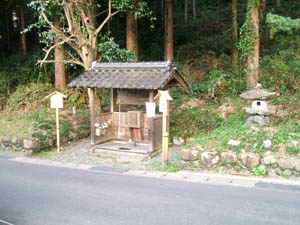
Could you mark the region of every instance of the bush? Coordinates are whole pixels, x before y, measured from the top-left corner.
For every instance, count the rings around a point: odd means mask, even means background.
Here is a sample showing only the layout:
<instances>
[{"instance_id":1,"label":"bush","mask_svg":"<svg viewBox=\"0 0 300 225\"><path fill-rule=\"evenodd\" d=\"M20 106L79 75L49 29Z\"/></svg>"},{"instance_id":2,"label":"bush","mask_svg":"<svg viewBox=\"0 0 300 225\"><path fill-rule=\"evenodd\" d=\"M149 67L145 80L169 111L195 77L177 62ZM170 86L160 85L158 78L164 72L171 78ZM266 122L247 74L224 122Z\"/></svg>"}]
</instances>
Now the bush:
<instances>
[{"instance_id":1,"label":"bush","mask_svg":"<svg viewBox=\"0 0 300 225\"><path fill-rule=\"evenodd\" d=\"M171 125L171 136L178 136L187 137L196 136L200 134L201 133L207 132L217 127L221 124L222 120L214 110L204 109L200 107L192 107L194 108L189 108L180 112L176 114L171 114L170 127Z\"/></svg>"},{"instance_id":2,"label":"bush","mask_svg":"<svg viewBox=\"0 0 300 225\"><path fill-rule=\"evenodd\" d=\"M8 57L3 58L0 61L1 68L0 75L0 95L7 96L11 94L15 91L17 86L27 84L31 82L53 82L54 78L54 68L52 64L43 65L42 67L36 64L37 60L41 57L41 52L37 52L35 53L29 53L25 58L20 54L15 54Z\"/></svg>"}]
</instances>

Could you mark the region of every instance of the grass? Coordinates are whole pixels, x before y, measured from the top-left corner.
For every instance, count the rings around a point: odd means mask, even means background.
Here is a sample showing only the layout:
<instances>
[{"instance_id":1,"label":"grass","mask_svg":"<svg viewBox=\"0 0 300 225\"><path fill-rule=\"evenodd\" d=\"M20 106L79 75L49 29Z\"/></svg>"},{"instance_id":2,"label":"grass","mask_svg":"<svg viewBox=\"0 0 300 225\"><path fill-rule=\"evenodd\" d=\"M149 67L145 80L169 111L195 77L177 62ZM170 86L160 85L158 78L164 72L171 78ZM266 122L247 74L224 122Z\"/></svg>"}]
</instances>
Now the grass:
<instances>
[{"instance_id":1,"label":"grass","mask_svg":"<svg viewBox=\"0 0 300 225\"><path fill-rule=\"evenodd\" d=\"M25 138L31 136L32 130L32 122L33 122L31 113L26 113L22 112L18 113L16 112L12 114L8 112L0 112L0 136L5 136L21 138Z\"/></svg>"}]
</instances>

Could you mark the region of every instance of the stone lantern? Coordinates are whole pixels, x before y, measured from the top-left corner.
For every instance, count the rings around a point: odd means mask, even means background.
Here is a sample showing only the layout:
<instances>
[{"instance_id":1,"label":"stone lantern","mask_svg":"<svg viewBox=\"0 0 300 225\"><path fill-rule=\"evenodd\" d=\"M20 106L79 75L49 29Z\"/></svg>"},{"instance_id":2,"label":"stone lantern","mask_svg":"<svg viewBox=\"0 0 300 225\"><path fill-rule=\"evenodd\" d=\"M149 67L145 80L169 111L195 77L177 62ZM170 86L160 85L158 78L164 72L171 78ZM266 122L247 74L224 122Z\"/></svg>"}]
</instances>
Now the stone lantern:
<instances>
[{"instance_id":1,"label":"stone lantern","mask_svg":"<svg viewBox=\"0 0 300 225\"><path fill-rule=\"evenodd\" d=\"M260 125L260 126L264 126L268 124L270 121L270 115L274 113L274 111L270 110L268 107L268 100L273 98L277 96L277 92L270 92L266 90L262 89L260 84L258 84L256 88L243 93L240 96L241 98L249 100L252 100L252 105L251 107L247 107L245 108L246 112L251 116L247 119L246 124L251 124L256 123Z\"/></svg>"}]
</instances>

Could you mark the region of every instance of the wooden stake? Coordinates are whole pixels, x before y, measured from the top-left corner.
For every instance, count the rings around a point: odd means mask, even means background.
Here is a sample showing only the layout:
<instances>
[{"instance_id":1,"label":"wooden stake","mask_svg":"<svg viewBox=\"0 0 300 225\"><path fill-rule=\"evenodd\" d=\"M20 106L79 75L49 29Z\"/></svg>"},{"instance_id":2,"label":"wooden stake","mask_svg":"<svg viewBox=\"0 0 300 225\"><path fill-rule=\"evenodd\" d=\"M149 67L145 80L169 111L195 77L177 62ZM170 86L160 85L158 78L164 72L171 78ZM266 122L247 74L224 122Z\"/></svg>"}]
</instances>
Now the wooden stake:
<instances>
[{"instance_id":1,"label":"wooden stake","mask_svg":"<svg viewBox=\"0 0 300 225\"><path fill-rule=\"evenodd\" d=\"M59 123L59 110L60 109L56 108L56 123L57 139L57 153L61 152L60 151L60 130L59 126L60 128Z\"/></svg>"},{"instance_id":2,"label":"wooden stake","mask_svg":"<svg viewBox=\"0 0 300 225\"><path fill-rule=\"evenodd\" d=\"M95 130L95 120L96 122L95 115L95 90L94 88L90 88L88 89L89 95L89 104L90 110L91 126L90 124L91 128L91 144L94 145L96 141Z\"/></svg>"},{"instance_id":3,"label":"wooden stake","mask_svg":"<svg viewBox=\"0 0 300 225\"><path fill-rule=\"evenodd\" d=\"M113 112L114 112L114 90L112 87L111 89L110 93L111 91L111 94L110 98L111 96L110 103L110 109L111 107L110 111Z\"/></svg>"},{"instance_id":4,"label":"wooden stake","mask_svg":"<svg viewBox=\"0 0 300 225\"><path fill-rule=\"evenodd\" d=\"M169 143L168 145L169 139L169 133L167 131L167 112L163 112L163 137L162 150L163 160L163 164L167 164L168 162L168 153Z\"/></svg>"}]
</instances>

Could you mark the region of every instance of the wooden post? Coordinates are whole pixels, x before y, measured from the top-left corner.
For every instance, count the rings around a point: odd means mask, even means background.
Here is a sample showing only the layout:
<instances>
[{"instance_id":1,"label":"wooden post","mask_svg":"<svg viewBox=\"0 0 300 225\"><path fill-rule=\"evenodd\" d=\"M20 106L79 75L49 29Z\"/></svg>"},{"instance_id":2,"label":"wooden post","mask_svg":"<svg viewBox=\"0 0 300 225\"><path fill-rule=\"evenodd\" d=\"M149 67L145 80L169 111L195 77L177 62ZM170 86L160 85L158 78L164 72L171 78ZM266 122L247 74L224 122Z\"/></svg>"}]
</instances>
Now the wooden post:
<instances>
[{"instance_id":1,"label":"wooden post","mask_svg":"<svg viewBox=\"0 0 300 225\"><path fill-rule=\"evenodd\" d=\"M149 93L149 102L153 102L154 100L154 92L152 89Z\"/></svg>"},{"instance_id":2,"label":"wooden post","mask_svg":"<svg viewBox=\"0 0 300 225\"><path fill-rule=\"evenodd\" d=\"M91 144L94 145L96 141L95 134L95 98L94 100L95 96L95 90L94 88L90 88L88 89L89 95L89 103L90 111L90 115L91 125L90 123L91 129Z\"/></svg>"},{"instance_id":3,"label":"wooden post","mask_svg":"<svg viewBox=\"0 0 300 225\"><path fill-rule=\"evenodd\" d=\"M57 139L57 153L61 152L60 151L60 130L59 126L60 128L59 123L59 108L56 108L56 123Z\"/></svg>"},{"instance_id":4,"label":"wooden post","mask_svg":"<svg viewBox=\"0 0 300 225\"><path fill-rule=\"evenodd\" d=\"M111 97L110 102L111 100L110 105L110 111L113 112L114 112L114 90L115 89L111 88Z\"/></svg>"},{"instance_id":5,"label":"wooden post","mask_svg":"<svg viewBox=\"0 0 300 225\"><path fill-rule=\"evenodd\" d=\"M155 96L154 100L158 98L159 98L159 111L163 113L162 135L162 158L163 164L166 164L168 161L169 140L168 121L169 109L168 105L170 100L173 100L169 93L169 90L165 91L166 90L162 91L159 90L157 95Z\"/></svg>"},{"instance_id":6,"label":"wooden post","mask_svg":"<svg viewBox=\"0 0 300 225\"><path fill-rule=\"evenodd\" d=\"M163 112L163 135L162 133L163 137L162 150L163 160L163 164L167 164L168 162L168 158L169 142L169 134L167 130L167 116L168 112Z\"/></svg>"}]
</instances>

